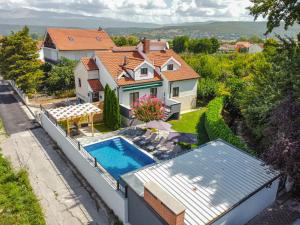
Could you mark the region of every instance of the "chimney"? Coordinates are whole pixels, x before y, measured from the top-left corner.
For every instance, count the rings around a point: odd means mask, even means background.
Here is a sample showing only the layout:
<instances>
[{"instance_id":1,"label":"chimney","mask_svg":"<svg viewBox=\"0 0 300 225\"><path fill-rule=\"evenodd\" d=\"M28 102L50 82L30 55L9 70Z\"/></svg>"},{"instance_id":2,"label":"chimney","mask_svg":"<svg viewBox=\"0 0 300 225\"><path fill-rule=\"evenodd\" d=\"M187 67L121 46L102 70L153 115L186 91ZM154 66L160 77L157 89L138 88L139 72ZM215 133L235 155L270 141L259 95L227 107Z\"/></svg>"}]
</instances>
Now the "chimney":
<instances>
[{"instance_id":1,"label":"chimney","mask_svg":"<svg viewBox=\"0 0 300 225\"><path fill-rule=\"evenodd\" d=\"M159 214L162 219L169 225L184 225L185 206L167 192L162 189L159 185L154 182L150 181L144 185L144 200L152 207L155 212Z\"/></svg>"},{"instance_id":2,"label":"chimney","mask_svg":"<svg viewBox=\"0 0 300 225\"><path fill-rule=\"evenodd\" d=\"M150 40L149 40L145 38L144 38L142 42L143 42L143 52L147 54L148 52L149 54L150 48Z\"/></svg>"}]
</instances>

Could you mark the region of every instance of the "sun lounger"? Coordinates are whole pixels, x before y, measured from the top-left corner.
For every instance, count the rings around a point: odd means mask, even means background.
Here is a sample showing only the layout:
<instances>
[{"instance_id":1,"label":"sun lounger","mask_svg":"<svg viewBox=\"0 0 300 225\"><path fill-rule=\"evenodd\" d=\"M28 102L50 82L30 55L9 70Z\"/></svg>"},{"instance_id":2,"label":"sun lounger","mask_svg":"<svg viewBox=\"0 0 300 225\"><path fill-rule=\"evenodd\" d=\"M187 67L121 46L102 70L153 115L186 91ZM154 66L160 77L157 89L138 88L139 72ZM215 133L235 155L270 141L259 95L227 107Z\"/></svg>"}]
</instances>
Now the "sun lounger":
<instances>
[{"instance_id":1,"label":"sun lounger","mask_svg":"<svg viewBox=\"0 0 300 225\"><path fill-rule=\"evenodd\" d=\"M138 143L142 146L144 146L150 143L156 139L158 135L158 134L155 133L153 134L148 138L144 140L139 141Z\"/></svg>"},{"instance_id":2,"label":"sun lounger","mask_svg":"<svg viewBox=\"0 0 300 225\"><path fill-rule=\"evenodd\" d=\"M148 129L144 135L133 138L133 141L134 143L139 142L148 138L151 136L151 131L149 130Z\"/></svg>"},{"instance_id":3,"label":"sun lounger","mask_svg":"<svg viewBox=\"0 0 300 225\"><path fill-rule=\"evenodd\" d=\"M164 137L161 137L159 140L149 144L150 145L145 146L146 150L150 151L151 152L160 147L166 140Z\"/></svg>"}]
</instances>

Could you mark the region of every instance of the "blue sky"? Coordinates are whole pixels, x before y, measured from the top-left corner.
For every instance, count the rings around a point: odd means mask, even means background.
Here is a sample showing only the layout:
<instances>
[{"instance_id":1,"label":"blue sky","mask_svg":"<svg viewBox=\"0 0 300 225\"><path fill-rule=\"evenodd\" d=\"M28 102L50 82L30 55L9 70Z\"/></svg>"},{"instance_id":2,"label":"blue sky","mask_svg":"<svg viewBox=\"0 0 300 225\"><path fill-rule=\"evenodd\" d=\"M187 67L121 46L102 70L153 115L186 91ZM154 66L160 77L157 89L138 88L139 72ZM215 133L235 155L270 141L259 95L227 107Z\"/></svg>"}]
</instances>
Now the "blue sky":
<instances>
[{"instance_id":1,"label":"blue sky","mask_svg":"<svg viewBox=\"0 0 300 225\"><path fill-rule=\"evenodd\" d=\"M38 10L42 10L60 12L64 12L101 17L108 17L138 22L172 23L216 20L220 21L233 20L238 21L253 20L246 9L246 7L250 5L250 0L0 0L0 8L6 9L27 8Z\"/></svg>"}]
</instances>

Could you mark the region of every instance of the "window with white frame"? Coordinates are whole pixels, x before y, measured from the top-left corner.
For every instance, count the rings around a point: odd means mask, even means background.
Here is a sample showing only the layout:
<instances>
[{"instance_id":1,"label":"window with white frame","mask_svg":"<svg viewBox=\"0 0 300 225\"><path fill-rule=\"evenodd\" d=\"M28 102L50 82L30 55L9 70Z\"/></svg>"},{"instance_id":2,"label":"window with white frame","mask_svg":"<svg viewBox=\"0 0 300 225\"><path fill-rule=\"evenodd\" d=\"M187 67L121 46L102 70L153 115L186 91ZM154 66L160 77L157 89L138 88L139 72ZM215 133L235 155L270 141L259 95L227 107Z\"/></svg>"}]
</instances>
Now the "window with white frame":
<instances>
[{"instance_id":1,"label":"window with white frame","mask_svg":"<svg viewBox=\"0 0 300 225\"><path fill-rule=\"evenodd\" d=\"M174 69L174 65L172 64L168 64L167 66L167 70L173 70Z\"/></svg>"},{"instance_id":2,"label":"window with white frame","mask_svg":"<svg viewBox=\"0 0 300 225\"><path fill-rule=\"evenodd\" d=\"M148 68L141 68L141 76L147 76L148 74Z\"/></svg>"},{"instance_id":3,"label":"window with white frame","mask_svg":"<svg viewBox=\"0 0 300 225\"><path fill-rule=\"evenodd\" d=\"M179 87L173 87L173 91L172 96L175 97L179 97Z\"/></svg>"},{"instance_id":4,"label":"window with white frame","mask_svg":"<svg viewBox=\"0 0 300 225\"><path fill-rule=\"evenodd\" d=\"M137 103L137 101L139 98L139 92L132 92L134 93L130 93L130 106L133 106L136 101Z\"/></svg>"},{"instance_id":5,"label":"window with white frame","mask_svg":"<svg viewBox=\"0 0 300 225\"><path fill-rule=\"evenodd\" d=\"M157 97L157 88L150 88L150 95L153 97Z\"/></svg>"}]
</instances>

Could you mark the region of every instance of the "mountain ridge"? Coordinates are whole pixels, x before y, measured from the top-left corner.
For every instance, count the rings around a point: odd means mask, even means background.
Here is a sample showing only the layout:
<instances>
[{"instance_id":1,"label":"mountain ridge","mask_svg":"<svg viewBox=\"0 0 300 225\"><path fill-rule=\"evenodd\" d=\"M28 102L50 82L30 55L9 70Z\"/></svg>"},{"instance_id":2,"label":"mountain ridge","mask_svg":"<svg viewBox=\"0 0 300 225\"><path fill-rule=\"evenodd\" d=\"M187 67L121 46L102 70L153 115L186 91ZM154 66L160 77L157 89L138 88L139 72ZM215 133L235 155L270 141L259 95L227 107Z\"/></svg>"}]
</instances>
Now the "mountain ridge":
<instances>
[{"instance_id":1,"label":"mountain ridge","mask_svg":"<svg viewBox=\"0 0 300 225\"><path fill-rule=\"evenodd\" d=\"M47 27L60 27L77 28L96 29L100 27L104 28L110 35L135 35L139 37L172 39L176 36L186 35L192 38L216 37L225 40L235 40L242 36L249 36L256 35L265 38L264 34L266 30L266 22L240 21L217 21L195 22L185 22L177 24L168 24L164 25L152 23L146 23L132 22L111 18L86 16L69 13L64 13L32 10L22 8L24 9L6 10L0 9L0 34L7 35L12 31L20 30L24 25L28 25L32 33L36 33L40 36L44 34ZM277 34L295 37L300 29L300 25L295 25L287 31L284 30L282 26L276 29L270 36L274 36Z\"/></svg>"}]
</instances>

